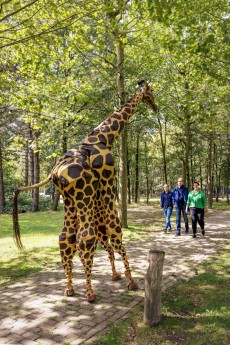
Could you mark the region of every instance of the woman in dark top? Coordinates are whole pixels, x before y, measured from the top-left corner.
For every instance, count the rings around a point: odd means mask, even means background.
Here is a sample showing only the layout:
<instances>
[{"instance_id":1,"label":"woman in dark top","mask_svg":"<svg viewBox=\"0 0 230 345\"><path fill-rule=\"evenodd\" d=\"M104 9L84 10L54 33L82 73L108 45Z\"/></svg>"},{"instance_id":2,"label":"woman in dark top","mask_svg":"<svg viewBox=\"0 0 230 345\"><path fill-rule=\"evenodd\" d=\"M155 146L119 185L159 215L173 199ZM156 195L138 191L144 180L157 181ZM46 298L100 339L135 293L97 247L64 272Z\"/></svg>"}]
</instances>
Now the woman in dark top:
<instances>
[{"instance_id":1,"label":"woman in dark top","mask_svg":"<svg viewBox=\"0 0 230 345\"><path fill-rule=\"evenodd\" d=\"M164 190L161 195L160 200L160 204L163 210L166 222L165 225L164 231L168 233L170 233L172 230L171 226L170 219L173 209L173 202L172 197L173 195L169 188L168 184L164 184Z\"/></svg>"}]
</instances>

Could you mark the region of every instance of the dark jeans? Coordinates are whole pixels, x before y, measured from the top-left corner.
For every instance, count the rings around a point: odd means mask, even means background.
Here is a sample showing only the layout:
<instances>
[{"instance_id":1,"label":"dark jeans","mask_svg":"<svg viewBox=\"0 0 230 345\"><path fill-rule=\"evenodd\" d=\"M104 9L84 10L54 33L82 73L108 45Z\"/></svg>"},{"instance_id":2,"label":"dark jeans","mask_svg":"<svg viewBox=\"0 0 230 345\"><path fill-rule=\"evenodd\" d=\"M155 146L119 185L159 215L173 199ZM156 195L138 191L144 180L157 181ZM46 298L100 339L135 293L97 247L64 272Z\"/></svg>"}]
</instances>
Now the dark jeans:
<instances>
[{"instance_id":1,"label":"dark jeans","mask_svg":"<svg viewBox=\"0 0 230 345\"><path fill-rule=\"evenodd\" d=\"M188 219L187 215L185 211L186 207L186 205L178 205L176 208L176 233L179 234L180 234L181 230L181 213L182 213L185 224L185 229L186 233L188 233L189 227L188 223Z\"/></svg>"},{"instance_id":2,"label":"dark jeans","mask_svg":"<svg viewBox=\"0 0 230 345\"><path fill-rule=\"evenodd\" d=\"M193 234L196 234L197 230L197 222L202 230L204 230L204 209L202 208L196 208L190 207L190 214L192 222L192 226Z\"/></svg>"}]
</instances>

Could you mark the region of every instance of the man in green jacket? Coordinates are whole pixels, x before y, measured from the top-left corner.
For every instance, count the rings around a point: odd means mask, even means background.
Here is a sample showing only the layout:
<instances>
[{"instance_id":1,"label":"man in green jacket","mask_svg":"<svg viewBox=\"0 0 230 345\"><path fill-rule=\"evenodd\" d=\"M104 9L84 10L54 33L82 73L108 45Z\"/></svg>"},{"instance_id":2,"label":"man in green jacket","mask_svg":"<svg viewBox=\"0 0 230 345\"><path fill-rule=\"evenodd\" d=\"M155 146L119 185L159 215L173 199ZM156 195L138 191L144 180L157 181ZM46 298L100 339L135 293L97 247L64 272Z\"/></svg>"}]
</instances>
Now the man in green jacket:
<instances>
[{"instance_id":1,"label":"man in green jacket","mask_svg":"<svg viewBox=\"0 0 230 345\"><path fill-rule=\"evenodd\" d=\"M193 186L194 190L189 193L187 202L186 207L186 212L188 212L188 207L190 210L190 214L192 222L193 238L196 238L197 228L197 223L198 223L202 231L202 235L204 236L205 235L204 224L205 226L204 219L204 213L207 213L208 211L207 203L206 198L204 192L199 189L199 183L194 181Z\"/></svg>"}]
</instances>

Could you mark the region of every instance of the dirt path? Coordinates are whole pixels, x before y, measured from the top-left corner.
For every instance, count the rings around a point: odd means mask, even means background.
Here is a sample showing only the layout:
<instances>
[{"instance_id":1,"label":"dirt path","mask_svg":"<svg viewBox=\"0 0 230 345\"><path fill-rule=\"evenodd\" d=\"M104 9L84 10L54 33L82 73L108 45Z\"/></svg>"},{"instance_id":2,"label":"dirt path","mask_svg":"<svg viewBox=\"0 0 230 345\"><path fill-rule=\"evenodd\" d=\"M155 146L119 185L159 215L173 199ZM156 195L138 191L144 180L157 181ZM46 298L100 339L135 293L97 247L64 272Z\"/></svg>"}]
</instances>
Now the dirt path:
<instances>
[{"instance_id":1,"label":"dirt path","mask_svg":"<svg viewBox=\"0 0 230 345\"><path fill-rule=\"evenodd\" d=\"M107 258L107 254L103 251L95 255L93 274L93 284L97 299L96 303L88 304L85 300L85 291L83 270L78 259L75 260L74 279L76 295L68 298L62 295L65 284L65 280L62 268L31 275L23 280L7 287L0 288L0 344L49 345L66 344L71 345L90 344L104 333L109 325L129 316L135 306L142 302L144 298L144 277L148 267L147 255L150 249L165 250L165 256L163 278L163 290L173 285L178 278L190 278L195 274L197 264L223 249L229 244L230 234L230 210L214 212L208 219L206 223L206 234L204 238L199 234L196 239L192 239L191 235L186 235L182 233L182 237L175 237L174 233L168 235L161 232L152 232L149 237L126 245L127 250L134 277L139 283L139 291L127 291L127 282L125 278L117 282L111 282L111 269ZM117 260L116 264L117 270L123 274L124 270L120 257L116 254ZM151 214L148 221L151 222Z\"/></svg>"}]
</instances>

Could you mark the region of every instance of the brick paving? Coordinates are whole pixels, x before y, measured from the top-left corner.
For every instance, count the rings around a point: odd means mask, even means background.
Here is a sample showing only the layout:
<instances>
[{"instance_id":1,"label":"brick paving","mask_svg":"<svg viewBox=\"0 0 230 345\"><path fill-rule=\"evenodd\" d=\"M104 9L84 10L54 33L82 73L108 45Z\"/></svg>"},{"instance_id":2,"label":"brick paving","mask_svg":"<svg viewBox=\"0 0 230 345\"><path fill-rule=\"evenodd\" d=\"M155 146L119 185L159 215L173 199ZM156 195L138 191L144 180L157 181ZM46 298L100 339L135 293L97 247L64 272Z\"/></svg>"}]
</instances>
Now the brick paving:
<instances>
[{"instance_id":1,"label":"brick paving","mask_svg":"<svg viewBox=\"0 0 230 345\"><path fill-rule=\"evenodd\" d=\"M124 276L124 269L120 257L116 254L116 265L118 272L122 272L122 280L115 282L111 282L111 270L107 255L104 251L96 253L94 261L93 274L93 287L98 299L92 305L85 301L85 290L83 269L78 258L74 261L74 281L75 295L67 298L63 294L65 279L61 266L57 269L33 274L14 284L0 288L0 344L23 345L90 345L107 331L109 324L116 324L122 319L129 317L136 306L144 301L144 279L148 266L147 257L150 249L165 250L162 291L164 291L175 283L178 278L191 279L196 273L196 266L202 261L224 249L229 242L230 236L230 210L216 212L207 219L206 228L206 234L204 238L199 233L196 239L192 239L191 235L186 235L182 233L182 237L175 237L175 233L169 234L154 232L147 238L126 244L127 251L134 278L138 281L139 290L133 291L127 290L127 281Z\"/></svg>"}]
</instances>

